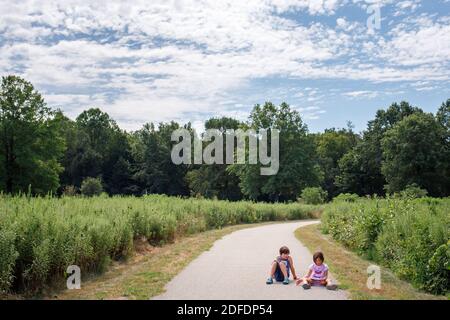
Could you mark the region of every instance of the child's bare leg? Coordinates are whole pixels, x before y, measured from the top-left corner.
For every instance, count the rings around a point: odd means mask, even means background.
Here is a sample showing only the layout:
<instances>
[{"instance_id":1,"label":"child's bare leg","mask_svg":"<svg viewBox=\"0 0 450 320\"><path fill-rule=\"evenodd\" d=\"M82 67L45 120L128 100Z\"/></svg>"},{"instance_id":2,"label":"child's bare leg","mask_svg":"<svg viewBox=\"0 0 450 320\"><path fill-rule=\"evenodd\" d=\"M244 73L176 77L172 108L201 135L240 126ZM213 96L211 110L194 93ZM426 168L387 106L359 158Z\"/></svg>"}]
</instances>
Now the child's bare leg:
<instances>
[{"instance_id":1,"label":"child's bare leg","mask_svg":"<svg viewBox=\"0 0 450 320\"><path fill-rule=\"evenodd\" d=\"M273 261L271 266L270 277L273 278L275 274L275 273L278 263L277 261Z\"/></svg>"},{"instance_id":2,"label":"child's bare leg","mask_svg":"<svg viewBox=\"0 0 450 320\"><path fill-rule=\"evenodd\" d=\"M321 279L320 284L323 286L327 286L328 282L328 280L326 279L322 280Z\"/></svg>"},{"instance_id":3,"label":"child's bare leg","mask_svg":"<svg viewBox=\"0 0 450 320\"><path fill-rule=\"evenodd\" d=\"M333 281L328 281L330 280L326 279L325 278L323 286L324 285L328 290L337 290L338 288L337 284L333 283Z\"/></svg>"},{"instance_id":4,"label":"child's bare leg","mask_svg":"<svg viewBox=\"0 0 450 320\"><path fill-rule=\"evenodd\" d=\"M301 280L303 283L302 287L305 289L310 289L311 287L312 282L311 278L305 277Z\"/></svg>"},{"instance_id":5,"label":"child's bare leg","mask_svg":"<svg viewBox=\"0 0 450 320\"><path fill-rule=\"evenodd\" d=\"M285 264L283 263L279 263L279 266L283 274L285 279L289 276L287 274L287 269Z\"/></svg>"},{"instance_id":6,"label":"child's bare leg","mask_svg":"<svg viewBox=\"0 0 450 320\"><path fill-rule=\"evenodd\" d=\"M297 285L300 285L302 283L308 283L307 279L309 278L306 277L301 277L303 278L299 278L296 282Z\"/></svg>"}]
</instances>

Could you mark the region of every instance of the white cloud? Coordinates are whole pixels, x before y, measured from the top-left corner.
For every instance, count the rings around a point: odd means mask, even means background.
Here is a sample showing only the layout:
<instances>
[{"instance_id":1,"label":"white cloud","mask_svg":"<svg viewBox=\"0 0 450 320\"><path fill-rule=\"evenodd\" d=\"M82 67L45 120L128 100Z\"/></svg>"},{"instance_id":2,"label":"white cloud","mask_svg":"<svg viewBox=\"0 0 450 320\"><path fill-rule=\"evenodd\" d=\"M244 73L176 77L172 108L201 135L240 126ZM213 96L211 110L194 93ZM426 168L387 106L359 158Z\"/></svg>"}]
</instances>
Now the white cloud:
<instances>
[{"instance_id":1,"label":"white cloud","mask_svg":"<svg viewBox=\"0 0 450 320\"><path fill-rule=\"evenodd\" d=\"M317 106L312 106L302 107L292 106L292 108L299 112L304 120L315 120L319 119L320 115L321 115L327 112L321 108Z\"/></svg>"},{"instance_id":2,"label":"white cloud","mask_svg":"<svg viewBox=\"0 0 450 320\"><path fill-rule=\"evenodd\" d=\"M50 105L62 105L74 112L95 104L111 114L126 128L136 128L146 121L159 121L174 119L200 121L193 113L204 114L234 112L231 108L242 101L233 101L233 93L247 87L252 80L276 77L295 79L346 79L378 82L393 81L448 80L450 76L448 65L450 58L449 23L426 17L398 24L386 37L379 35L368 35L363 24L346 17L330 17L333 26L318 22L305 24L288 17L294 12L313 15L333 15L350 0L290 0L206 1L181 0L148 2L141 0L84 2L68 0L63 3L53 0L16 2L0 0L0 10L3 14L0 23L0 74L15 73L23 76L48 93L46 97ZM292 96L307 103L319 104L323 99L323 93L305 90L293 92ZM402 1L399 9L414 8L413 1ZM347 97L371 97L372 93L359 93ZM317 117L321 113L317 112L310 117Z\"/></svg>"},{"instance_id":3,"label":"white cloud","mask_svg":"<svg viewBox=\"0 0 450 320\"><path fill-rule=\"evenodd\" d=\"M350 22L345 19L346 18L341 17L336 20L336 24L338 29L341 29L347 32L350 32L354 30L359 27L360 29L361 25L361 24L357 22Z\"/></svg>"},{"instance_id":4,"label":"white cloud","mask_svg":"<svg viewBox=\"0 0 450 320\"><path fill-rule=\"evenodd\" d=\"M314 15L319 14L334 14L337 8L338 8L346 2L342 0L273 0L269 1L275 8L277 12L283 12L293 10L307 10L309 13Z\"/></svg>"},{"instance_id":5,"label":"white cloud","mask_svg":"<svg viewBox=\"0 0 450 320\"><path fill-rule=\"evenodd\" d=\"M427 87L421 87L415 89L418 91L431 91L437 89L437 87L431 86Z\"/></svg>"},{"instance_id":6,"label":"white cloud","mask_svg":"<svg viewBox=\"0 0 450 320\"><path fill-rule=\"evenodd\" d=\"M379 56L393 64L406 66L423 65L428 65L436 63L436 66L440 65L445 68L443 64L450 62L450 25L446 23L433 22L426 18L417 19L413 27L409 24L403 24L389 32L393 39L386 41L380 41L379 52Z\"/></svg>"},{"instance_id":7,"label":"white cloud","mask_svg":"<svg viewBox=\"0 0 450 320\"><path fill-rule=\"evenodd\" d=\"M420 1L421 0L408 0L404 1L400 1L396 3L396 10L394 14L394 16L398 16L414 12L415 11L421 6Z\"/></svg>"},{"instance_id":8,"label":"white cloud","mask_svg":"<svg viewBox=\"0 0 450 320\"><path fill-rule=\"evenodd\" d=\"M379 94L379 92L375 91L350 91L352 92L348 92L341 94L343 95L352 98L369 98L371 99L377 97Z\"/></svg>"}]
</instances>

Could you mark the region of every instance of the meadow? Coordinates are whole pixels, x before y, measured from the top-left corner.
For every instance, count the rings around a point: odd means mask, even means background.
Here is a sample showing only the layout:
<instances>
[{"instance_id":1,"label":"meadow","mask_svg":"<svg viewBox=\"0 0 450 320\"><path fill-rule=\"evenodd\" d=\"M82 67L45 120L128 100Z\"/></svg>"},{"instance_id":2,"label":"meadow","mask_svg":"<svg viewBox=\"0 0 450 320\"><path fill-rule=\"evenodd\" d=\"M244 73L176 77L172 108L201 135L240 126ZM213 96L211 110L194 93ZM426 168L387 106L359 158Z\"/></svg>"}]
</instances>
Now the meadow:
<instances>
[{"instance_id":1,"label":"meadow","mask_svg":"<svg viewBox=\"0 0 450 320\"><path fill-rule=\"evenodd\" d=\"M134 251L134 240L143 239L156 246L171 242L178 237L231 225L271 221L294 220L316 217L320 207L296 203L282 204L257 203L246 201L234 202L191 198L185 199L160 195L151 195L140 197L105 196L91 197L46 197L10 196L1 194L0 199L0 293L16 293L35 294L63 279L68 265L78 265L84 274L100 273L106 270L112 260L127 259Z\"/></svg>"},{"instance_id":2,"label":"meadow","mask_svg":"<svg viewBox=\"0 0 450 320\"><path fill-rule=\"evenodd\" d=\"M336 200L326 206L322 215L322 232L330 235L336 240L366 258L389 268L400 278L411 282L415 287L434 294L445 294L449 292L450 276L449 262L450 254L450 198L440 199L430 198L412 199L402 198L372 199L345 197L340 200Z\"/></svg>"},{"instance_id":3,"label":"meadow","mask_svg":"<svg viewBox=\"0 0 450 320\"><path fill-rule=\"evenodd\" d=\"M420 199L339 197L328 204L317 206L300 203L274 204L245 201L234 202L204 199L171 197L160 195L151 195L140 197L109 196L86 197L49 197L11 196L0 194L0 293L34 295L38 294L45 289L64 282L68 265L79 265L83 276L105 272L112 261L125 260L134 253L136 240L144 240L157 247L171 242L180 237L232 225L273 221L296 220L317 217L322 210L322 231L363 257L389 268L400 278L409 281L417 288L436 294L444 294L449 291L450 199L424 198Z\"/></svg>"}]
</instances>

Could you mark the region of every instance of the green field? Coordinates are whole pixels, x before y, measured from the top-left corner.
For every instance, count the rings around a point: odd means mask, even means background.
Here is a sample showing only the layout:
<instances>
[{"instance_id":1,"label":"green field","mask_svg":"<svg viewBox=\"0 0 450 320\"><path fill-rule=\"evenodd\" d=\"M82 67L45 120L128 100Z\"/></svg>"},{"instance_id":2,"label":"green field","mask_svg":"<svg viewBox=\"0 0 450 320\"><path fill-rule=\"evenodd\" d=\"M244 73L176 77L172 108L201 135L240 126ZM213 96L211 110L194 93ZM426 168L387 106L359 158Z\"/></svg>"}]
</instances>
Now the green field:
<instances>
[{"instance_id":1,"label":"green field","mask_svg":"<svg viewBox=\"0 0 450 320\"><path fill-rule=\"evenodd\" d=\"M449 291L450 271L449 267L450 249L450 198L442 199L425 198L421 199L398 199L394 198L382 199L366 199L362 198L349 201L335 201L325 206L322 218L322 231L349 248L357 252L364 257L386 266L402 279L408 280L417 288L436 294L444 294Z\"/></svg>"},{"instance_id":2,"label":"green field","mask_svg":"<svg viewBox=\"0 0 450 320\"><path fill-rule=\"evenodd\" d=\"M304 219L316 216L319 207L295 203L287 204L276 204L256 203L244 201L237 202L197 199L185 199L155 195L140 197L96 197L92 198L74 197L64 197L60 198L44 197L9 196L0 195L0 292L35 294L64 277L67 266L75 264L83 270L83 274L101 272L107 268L112 260L124 259L133 252L133 240L144 237L153 245L161 245L184 235L191 234L235 224Z\"/></svg>"},{"instance_id":3,"label":"green field","mask_svg":"<svg viewBox=\"0 0 450 320\"><path fill-rule=\"evenodd\" d=\"M383 199L347 198L336 200L321 207L296 203L284 204L257 203L246 201L233 202L190 198L186 199L157 195L138 197L36 197L0 195L0 293L35 295L64 279L67 266L75 264L81 267L84 276L105 271L113 260L121 260L131 256L134 251L134 239L144 239L156 246L171 242L176 238L226 226L239 224L303 219L317 217L322 209L322 231L362 256L389 268L400 278L410 281L415 287L436 294L448 293L450 273L449 269L450 199L399 199L393 198Z\"/></svg>"}]
</instances>

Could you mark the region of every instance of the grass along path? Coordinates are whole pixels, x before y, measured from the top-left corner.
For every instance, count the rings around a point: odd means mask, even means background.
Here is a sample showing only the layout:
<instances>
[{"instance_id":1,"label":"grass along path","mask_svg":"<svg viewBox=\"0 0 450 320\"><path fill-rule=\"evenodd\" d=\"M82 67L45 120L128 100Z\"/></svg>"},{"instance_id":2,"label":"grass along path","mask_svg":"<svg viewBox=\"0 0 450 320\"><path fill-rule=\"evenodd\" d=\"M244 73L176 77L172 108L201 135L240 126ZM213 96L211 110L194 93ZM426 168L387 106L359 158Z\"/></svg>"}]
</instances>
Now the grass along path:
<instances>
[{"instance_id":1,"label":"grass along path","mask_svg":"<svg viewBox=\"0 0 450 320\"><path fill-rule=\"evenodd\" d=\"M329 237L321 233L320 229L320 225L312 225L296 229L295 235L311 252L320 250L324 253L325 259L330 268L332 273L339 279L340 287L349 291L351 299L367 300L378 299L408 300L431 299L446 299L442 296L436 296L420 292L408 283L399 279L388 269L381 267L381 290L369 290L366 285L368 275L366 274L367 267L373 263L363 259L336 242Z\"/></svg>"},{"instance_id":2,"label":"grass along path","mask_svg":"<svg viewBox=\"0 0 450 320\"><path fill-rule=\"evenodd\" d=\"M173 243L158 247L153 247L147 244L136 244L136 252L127 262L115 262L105 274L82 281L81 290L66 290L51 294L50 297L54 299L147 299L163 293L165 285L176 275L193 260L203 252L209 249L215 241L232 232L246 228L250 228L273 223L248 224L232 226L221 229L207 231L178 239Z\"/></svg>"}]
</instances>

